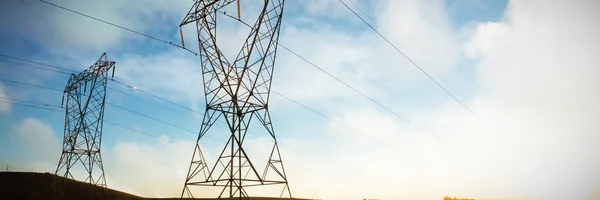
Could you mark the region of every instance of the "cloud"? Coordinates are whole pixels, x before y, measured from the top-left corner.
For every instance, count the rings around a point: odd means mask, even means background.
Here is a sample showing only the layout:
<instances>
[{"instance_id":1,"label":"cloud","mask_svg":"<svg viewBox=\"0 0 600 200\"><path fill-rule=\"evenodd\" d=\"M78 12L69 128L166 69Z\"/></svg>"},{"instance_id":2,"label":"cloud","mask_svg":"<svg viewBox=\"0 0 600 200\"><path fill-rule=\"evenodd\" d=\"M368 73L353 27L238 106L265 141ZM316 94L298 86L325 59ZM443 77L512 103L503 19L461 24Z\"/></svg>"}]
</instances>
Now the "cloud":
<instances>
[{"instance_id":1,"label":"cloud","mask_svg":"<svg viewBox=\"0 0 600 200\"><path fill-rule=\"evenodd\" d=\"M162 139L152 143L145 143L133 141L118 141L114 146L104 149L109 150L102 153L106 159L105 164L105 171L107 175L107 182L110 187L133 193L139 195L153 197L170 197L179 196L186 176L188 167L193 149L193 142L189 141L170 141L162 135Z\"/></svg>"},{"instance_id":2,"label":"cloud","mask_svg":"<svg viewBox=\"0 0 600 200\"><path fill-rule=\"evenodd\" d=\"M598 7L598 3L593 1L581 2L511 1L503 21L478 24L470 40L465 43L465 55L477 64L478 93L470 100L475 116L469 114L451 102L446 102L438 107L410 118L417 124L423 124L428 133L415 131L391 121L398 122L391 116L362 108L348 110L335 114L337 119L368 135L380 138L388 144L384 147L374 148L378 144L358 134L353 141L348 139L349 130L332 123L330 129L325 131L338 136L337 152L326 161L311 160L317 171L298 177L294 181L319 180L319 188L329 191L321 198L339 198L362 197L422 199L429 198L438 198L448 195L481 198L568 199L592 198L600 188L600 177L595 173L600 165L599 155L593 149L600 144L597 134L600 128L594 120L600 118L600 106L596 103L600 98L599 82L594 76L599 73L596 56L600 46L591 44L600 28L593 20L598 17L593 8ZM447 147L428 135L433 135L451 145ZM340 183L352 182L352 186L345 185L336 187ZM303 188L305 193L310 195L309 189Z\"/></svg>"},{"instance_id":3,"label":"cloud","mask_svg":"<svg viewBox=\"0 0 600 200\"><path fill-rule=\"evenodd\" d=\"M3 86L0 81L0 100L4 102L0 103L0 113L10 113L11 109L12 109L12 105L11 101L6 98L10 98L9 97L6 93Z\"/></svg>"},{"instance_id":4,"label":"cloud","mask_svg":"<svg viewBox=\"0 0 600 200\"><path fill-rule=\"evenodd\" d=\"M16 137L22 144L24 152L31 158L31 163L27 164L28 169L33 169L37 171L54 171L55 164L60 155L60 143L52 128L48 123L36 118L26 118L12 128Z\"/></svg>"},{"instance_id":5,"label":"cloud","mask_svg":"<svg viewBox=\"0 0 600 200\"><path fill-rule=\"evenodd\" d=\"M358 22L354 24L338 24L323 20L312 22L310 26L291 20L287 22L282 30L281 43L334 76L375 99L385 99L406 94L411 88L424 87L426 77L408 61L375 33L346 10L342 17ZM456 68L460 60L461 43L448 22L442 1L386 1L377 3L375 12L382 14L375 16L378 24L373 24L393 43L422 67L433 75L443 75L448 71ZM274 78L274 89L298 101L330 110L334 107L343 108L367 102L352 90L281 48ZM339 3L335 2L334 6L344 8ZM332 12L326 13L330 15L338 15ZM397 8L406 9L399 12Z\"/></svg>"}]
</instances>

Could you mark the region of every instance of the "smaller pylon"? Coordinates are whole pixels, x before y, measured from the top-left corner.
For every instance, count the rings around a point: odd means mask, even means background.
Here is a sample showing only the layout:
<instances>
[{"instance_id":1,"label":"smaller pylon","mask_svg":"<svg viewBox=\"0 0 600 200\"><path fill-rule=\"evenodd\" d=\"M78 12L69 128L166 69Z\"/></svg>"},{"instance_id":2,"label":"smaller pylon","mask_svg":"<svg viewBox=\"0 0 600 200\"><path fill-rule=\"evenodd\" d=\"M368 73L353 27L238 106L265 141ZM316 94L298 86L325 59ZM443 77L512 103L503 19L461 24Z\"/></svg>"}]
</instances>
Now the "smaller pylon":
<instances>
[{"instance_id":1,"label":"smaller pylon","mask_svg":"<svg viewBox=\"0 0 600 200\"><path fill-rule=\"evenodd\" d=\"M89 197L100 196L102 191L98 191L96 186L106 189L106 183L101 155L101 145L104 110L107 83L110 69L112 72L112 77L114 77L115 62L107 60L106 53L103 53L96 63L79 74L72 74L64 90L63 103L66 107L64 134L62 153L56 171L56 175L75 180L78 180L74 177L86 177L82 181L89 184ZM59 182L55 181L54 186L54 191L55 195L65 195L65 188ZM76 165L83 168L75 167Z\"/></svg>"}]
</instances>

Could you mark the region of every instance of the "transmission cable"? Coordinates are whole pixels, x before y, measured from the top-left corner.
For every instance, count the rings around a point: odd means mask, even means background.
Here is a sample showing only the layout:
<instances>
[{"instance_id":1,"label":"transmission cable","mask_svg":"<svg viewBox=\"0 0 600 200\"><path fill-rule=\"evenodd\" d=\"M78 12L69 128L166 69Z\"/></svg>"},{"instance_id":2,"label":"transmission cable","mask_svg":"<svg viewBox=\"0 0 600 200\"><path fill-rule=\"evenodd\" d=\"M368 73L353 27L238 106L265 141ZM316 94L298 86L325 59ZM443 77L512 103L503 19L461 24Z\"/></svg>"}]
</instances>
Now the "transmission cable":
<instances>
[{"instance_id":1,"label":"transmission cable","mask_svg":"<svg viewBox=\"0 0 600 200\"><path fill-rule=\"evenodd\" d=\"M272 90L273 93L286 99L306 109L327 119L335 123L347 128L357 134L362 135L379 143L386 144L379 140L361 132L355 129L348 125L334 119L322 113L288 97L274 90ZM114 82L124 86L131 89L140 91L152 96L153 97L164 101L193 112L203 115L201 112L193 110L189 108L148 92L140 89L136 87L113 79L108 79ZM193 119L197 119L193 117L165 107L156 103L140 98L119 90L115 89L111 87L107 87L107 89L127 96L147 103L155 105L171 112L179 114L187 117ZM146 116L138 112L131 110L130 112L155 120L159 119L154 119L148 116ZM297 150L310 155L314 157L322 159L318 156L316 156L295 148L291 148ZM248 130L247 133L257 136L261 136L258 134ZM59 89L48 88L44 87L43 89L57 90ZM227 123L222 121L218 120L216 121L225 124ZM42 87L38 85L31 85L37 87ZM184 129L190 133L191 130ZM35 62L28 60L24 60L30 62ZM180 129L184 127L176 127Z\"/></svg>"},{"instance_id":2,"label":"transmission cable","mask_svg":"<svg viewBox=\"0 0 600 200\"><path fill-rule=\"evenodd\" d=\"M347 0L355 7L368 18L372 21L375 22L377 21L373 18L362 9L352 0Z\"/></svg>"},{"instance_id":3,"label":"transmission cable","mask_svg":"<svg viewBox=\"0 0 600 200\"><path fill-rule=\"evenodd\" d=\"M43 67L32 65L27 64L23 63L16 62L4 59L0 59L0 61L8 63L10 63L23 66L30 67L42 70L58 73L63 74L70 75L71 73L66 72L58 70L45 68Z\"/></svg>"},{"instance_id":4,"label":"transmission cable","mask_svg":"<svg viewBox=\"0 0 600 200\"><path fill-rule=\"evenodd\" d=\"M21 100L8 98L0 97L2 99L10 100L8 101L0 100L0 103L4 103L22 106L51 111L58 112L64 112L64 110L53 109L51 108L45 108L48 107L60 107L60 106L45 104L46 103L33 102L23 101ZM152 134L132 128L121 124L110 121L111 120L104 119L103 122L111 125L115 126L135 132L151 137L158 139L161 139L161 137L156 135ZM179 142L175 141L171 141L170 139L166 141L174 144ZM30 104L35 104L33 105L23 104L19 104L22 102L26 102ZM216 154L211 154L214 155Z\"/></svg>"},{"instance_id":5,"label":"transmission cable","mask_svg":"<svg viewBox=\"0 0 600 200\"><path fill-rule=\"evenodd\" d=\"M65 90L50 87L44 86L33 84L17 81L12 80L3 78L0 77L0 80L16 84L26 85L27 86L40 88L45 89L56 91L62 92Z\"/></svg>"},{"instance_id":6,"label":"transmission cable","mask_svg":"<svg viewBox=\"0 0 600 200\"><path fill-rule=\"evenodd\" d=\"M158 99L169 103L177 106L184 109L194 112L201 115L204 115L204 113L191 109L182 105L169 100L146 91L140 89L136 87L122 82L114 79L109 79L109 80L127 87L131 89L137 90ZM182 113L168 108L156 103L151 102L135 96L113 88L108 86L107 89L127 96L147 103L152 104L158 107L171 112L177 114L184 116L191 119L198 119L194 117L189 115L187 115ZM63 91L58 89L37 85L31 84L10 80L5 79L6 81L40 88L58 91ZM21 58L17 59L24 61L43 65L48 66L52 66L47 64L46 64ZM254 135L259 136L259 135L251 131L246 131L249 133ZM44 69L35 67L37 66L28 65L23 66L33 67L37 69ZM62 69L66 70L67 69L59 67L53 66L53 68ZM14 58L17 58L17 57L6 55L3 56ZM226 122L220 121L216 121L220 123L226 124ZM49 70L57 73L61 72L54 70Z\"/></svg>"},{"instance_id":7,"label":"transmission cable","mask_svg":"<svg viewBox=\"0 0 600 200\"><path fill-rule=\"evenodd\" d=\"M348 88L359 94L368 100L382 108L387 111L391 113L395 116L414 127L423 132L425 132L425 130L413 123L411 121L397 113L392 110L379 102L370 97L364 93L360 91L354 87L348 84L339 78L333 75L300 55L283 45L279 43L278 44L278 45L310 65L314 67L325 74L339 82ZM223 12L219 11L217 11L249 27L251 27L250 25L240 19L235 18L235 17Z\"/></svg>"},{"instance_id":8,"label":"transmission cable","mask_svg":"<svg viewBox=\"0 0 600 200\"><path fill-rule=\"evenodd\" d=\"M315 65L291 50L284 46L278 43L278 45L315 67L329 76L335 79L339 82L343 84L347 87L358 93L362 96L366 98L370 101L385 109L412 126L424 132L424 130L415 124L411 122L406 118L402 116L363 93L353 87L342 81L338 78L327 72L321 68ZM193 52L186 48L166 41L128 28L121 26L115 24L83 13L55 4L42 0L40 1L59 8L93 19L131 32L163 42L174 46L180 48L184 49L198 56L198 53ZM236 20L244 24L249 27L252 27L243 21L225 13L220 11L217 11Z\"/></svg>"},{"instance_id":9,"label":"transmission cable","mask_svg":"<svg viewBox=\"0 0 600 200\"><path fill-rule=\"evenodd\" d=\"M436 78L437 78L444 84L448 86L451 90L457 94L457 96L461 96L460 92L454 87L450 84L441 76L437 74L436 74L434 70L428 69L431 71L430 73L434 74ZM373 18L364 10L359 6L352 0L346 0L348 1L365 16L371 20L377 27L378 25L377 21Z\"/></svg>"},{"instance_id":10,"label":"transmission cable","mask_svg":"<svg viewBox=\"0 0 600 200\"><path fill-rule=\"evenodd\" d=\"M53 6L73 13L89 18L94 20L99 21L111 26L115 27L146 37L166 44L185 50L195 55L196 56L198 56L198 53L184 47L171 42L172 41L167 41L144 33L127 28L126 27L115 24L92 16L58 5L44 0L39 0L42 2Z\"/></svg>"},{"instance_id":11,"label":"transmission cable","mask_svg":"<svg viewBox=\"0 0 600 200\"><path fill-rule=\"evenodd\" d=\"M284 95L274 90L272 90L273 93L286 99L306 109L323 117L331 121L348 129L356 133L364 136L381 144L387 144L379 140L361 132L352 127L330 117L322 113L303 104Z\"/></svg>"},{"instance_id":12,"label":"transmission cable","mask_svg":"<svg viewBox=\"0 0 600 200\"><path fill-rule=\"evenodd\" d=\"M10 58L27 62L31 63L45 66L56 69L61 70L69 71L75 73L77 73L77 71L70 69L59 67L47 64L34 61L31 60L18 57L4 54L0 53L0 56L6 57Z\"/></svg>"},{"instance_id":13,"label":"transmission cable","mask_svg":"<svg viewBox=\"0 0 600 200\"><path fill-rule=\"evenodd\" d=\"M204 115L204 113L199 111L194 110L177 103L164 98L153 94L149 92L143 90L136 87L122 82L114 79L108 79L114 82L127 87L131 89L136 90L161 100L176 106L187 110L198 114L200 115Z\"/></svg>"},{"instance_id":14,"label":"transmission cable","mask_svg":"<svg viewBox=\"0 0 600 200\"><path fill-rule=\"evenodd\" d=\"M417 126L406 118L393 111L370 97L344 82L317 66L311 63L307 60L296 53L292 51L286 47L278 43L278 45L302 59L334 79L348 87L366 98L372 102L378 105L386 110L390 112L404 121L410 124L414 127L422 131L424 131L423 129ZM147 37L181 48L191 52L197 56L197 53L193 52L186 48L158 38L139 32L130 29L122 26L117 25L113 23L73 10L65 7L42 0L40 1L59 8L93 19L125 30ZM243 21L225 13L220 11L217 11L224 14L245 24L246 26L251 27L251 26Z\"/></svg>"},{"instance_id":15,"label":"transmission cable","mask_svg":"<svg viewBox=\"0 0 600 200\"><path fill-rule=\"evenodd\" d=\"M160 108L167 111L192 119L197 120L197 118L190 116L180 112L174 110L156 103L144 99L127 93L120 90L115 89L111 87L107 87L107 89L121 94L129 97L146 103L151 104Z\"/></svg>"},{"instance_id":16,"label":"transmission cable","mask_svg":"<svg viewBox=\"0 0 600 200\"><path fill-rule=\"evenodd\" d=\"M62 108L63 108L62 106L47 104L36 102L29 101L17 99L4 97L0 97L0 99L8 100L12 102L17 102L26 104L30 104L39 105L47 107Z\"/></svg>"},{"instance_id":17,"label":"transmission cable","mask_svg":"<svg viewBox=\"0 0 600 200\"><path fill-rule=\"evenodd\" d=\"M411 63L416 67L431 80L439 87L443 90L450 96L465 109L471 113L471 114L475 115L475 113L461 101L448 90L444 87L435 79L425 71L411 59L403 52L384 36L375 28L368 22L355 11L351 8L345 3L341 0L337 0L341 3L356 16L362 21L369 27L398 52L403 56Z\"/></svg>"},{"instance_id":18,"label":"transmission cable","mask_svg":"<svg viewBox=\"0 0 600 200\"><path fill-rule=\"evenodd\" d=\"M26 59L4 54L0 54L0 56L16 59L27 62L45 66L50 67L55 69L59 69L59 70L55 70L41 67L32 65L5 60L0 59L2 61L21 65L27 67L31 67L36 69L45 70L57 73L69 75L72 74L60 70L71 71L70 69L54 66L47 64ZM113 79L108 79L114 82L149 95L153 97L169 103L177 106L184 109L203 115L203 112L196 111L166 99L135 87ZM141 98L134 96L107 86L107 90L111 90L141 101L148 103L153 104L161 108L174 113L193 119L198 119L173 110ZM6 81L20 84L27 85L35 87L40 87L48 89L44 86L27 84L27 83L4 79ZM59 89L52 88L51 90L59 91Z\"/></svg>"},{"instance_id":19,"label":"transmission cable","mask_svg":"<svg viewBox=\"0 0 600 200\"><path fill-rule=\"evenodd\" d=\"M117 108L124 110L137 115L142 116L149 119L168 125L185 131L191 133L195 135L197 135L197 132L193 131L177 125L170 123L165 121L148 115L129 109L122 106L117 105L107 101L106 104L110 105ZM227 143L214 138L209 136L203 136L209 139L223 143Z\"/></svg>"},{"instance_id":20,"label":"transmission cable","mask_svg":"<svg viewBox=\"0 0 600 200\"><path fill-rule=\"evenodd\" d=\"M48 108L52 106L47 106L47 104L41 104L35 105L37 103L26 103L15 101L10 100L11 99L9 98L1 98L4 99L9 99L9 100L0 100L0 103L15 105L33 108L46 110L58 112L64 112L64 110L55 109L53 108ZM35 104L34 105L30 105L33 104Z\"/></svg>"}]
</instances>

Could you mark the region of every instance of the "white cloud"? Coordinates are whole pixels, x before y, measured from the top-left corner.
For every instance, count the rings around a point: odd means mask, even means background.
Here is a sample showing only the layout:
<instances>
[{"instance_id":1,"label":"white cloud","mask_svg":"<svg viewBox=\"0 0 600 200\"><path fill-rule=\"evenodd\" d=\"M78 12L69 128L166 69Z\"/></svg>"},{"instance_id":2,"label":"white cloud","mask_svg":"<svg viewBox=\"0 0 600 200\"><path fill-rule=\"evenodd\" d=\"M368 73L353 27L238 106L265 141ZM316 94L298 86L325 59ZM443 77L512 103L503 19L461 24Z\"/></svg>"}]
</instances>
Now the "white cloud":
<instances>
[{"instance_id":1,"label":"white cloud","mask_svg":"<svg viewBox=\"0 0 600 200\"><path fill-rule=\"evenodd\" d=\"M599 73L594 55L598 54L600 45L592 43L600 28L593 20L599 18L593 8L599 7L597 2L579 2L515 1L510 3L505 15L506 21L478 25L472 39L466 45L466 54L477 62L477 73L480 92L471 100L476 116L471 115L449 101L435 110L410 118L452 146L446 147L425 133L408 130L404 126L388 122L397 120L385 114L360 110L346 110L336 118L366 134L378 137L397 148L389 149L385 147L371 150L377 144L359 135L359 140L347 140L346 131L332 123L332 130L343 142L344 146L335 146L345 150L344 154L333 154L330 161L320 161L315 165L321 168L318 172L305 174L295 181L331 179L320 181L319 187L330 192L319 197L326 198L354 198L371 196L375 198L405 198L412 199L439 198L447 195L482 198L577 199L590 198L600 190L600 177L595 173L600 167L599 155L593 149L600 144L597 134L600 128L594 120L600 118L600 106L596 103L600 98L599 82L595 76ZM344 184L338 188L332 185L351 182L352 186Z\"/></svg>"},{"instance_id":2,"label":"white cloud","mask_svg":"<svg viewBox=\"0 0 600 200\"><path fill-rule=\"evenodd\" d=\"M382 99L398 95L407 89L422 86L426 77L388 44L346 10L344 17L359 22L355 25L345 26L318 20L307 27L300 24L286 24L282 30L281 43L348 84L376 99ZM422 67L433 75L441 75L455 68L460 60L460 48L459 41L446 18L443 1L387 1L378 3L376 13L382 13L376 17L379 24L374 24L393 43ZM367 102L353 91L281 48L274 79L274 88L292 98L308 104L335 107L341 104L347 105ZM344 7L335 1L337 7ZM332 16L337 13L327 12Z\"/></svg>"},{"instance_id":3,"label":"white cloud","mask_svg":"<svg viewBox=\"0 0 600 200\"><path fill-rule=\"evenodd\" d=\"M22 143L24 151L31 158L32 162L26 166L37 171L53 171L56 166L54 163L59 158L61 150L60 149L60 144L56 137L52 128L48 123L36 118L25 118L23 121L13 127L13 130L18 140Z\"/></svg>"},{"instance_id":4,"label":"white cloud","mask_svg":"<svg viewBox=\"0 0 600 200\"><path fill-rule=\"evenodd\" d=\"M169 142L166 140L160 140L155 143L145 143L130 141L118 141L115 145L110 148L104 148L109 151L103 152L105 160L105 171L107 175L107 181L110 187L133 193L139 195L153 197L170 197L179 196L186 176L188 167L192 153L194 144L189 141L184 142L182 141Z\"/></svg>"}]
</instances>

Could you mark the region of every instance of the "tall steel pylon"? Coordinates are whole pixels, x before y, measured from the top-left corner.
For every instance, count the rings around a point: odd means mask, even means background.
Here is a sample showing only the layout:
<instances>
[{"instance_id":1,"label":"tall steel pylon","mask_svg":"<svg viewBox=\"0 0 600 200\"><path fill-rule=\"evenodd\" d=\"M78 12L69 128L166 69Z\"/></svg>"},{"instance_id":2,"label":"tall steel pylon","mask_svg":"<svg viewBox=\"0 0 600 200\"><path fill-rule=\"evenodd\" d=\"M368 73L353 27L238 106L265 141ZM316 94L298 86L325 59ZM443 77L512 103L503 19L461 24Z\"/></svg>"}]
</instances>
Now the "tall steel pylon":
<instances>
[{"instance_id":1,"label":"tall steel pylon","mask_svg":"<svg viewBox=\"0 0 600 200\"><path fill-rule=\"evenodd\" d=\"M245 198L250 197L245 188L256 186L275 185L281 186L282 190L279 196L291 196L287 179L268 109L270 91L284 4L284 0L265 0L258 17L235 60L231 62L224 56L217 44L217 15L218 11L236 0L197 0L194 4L181 23L179 27L195 22L198 36L205 97L206 101L206 108L182 193L182 197L193 197L191 186L212 186L223 187L218 198ZM271 153L261 174L244 149L244 140L248 132L249 125L253 119L258 120L272 143ZM228 139L219 156L211 168L203 155L199 142L218 119L224 119L228 127ZM238 3L238 18L239 16L239 1Z\"/></svg>"},{"instance_id":2,"label":"tall steel pylon","mask_svg":"<svg viewBox=\"0 0 600 200\"><path fill-rule=\"evenodd\" d=\"M64 91L63 104L66 96L66 108L64 134L62 153L56 171L56 175L76 180L75 177L79 177L79 173L85 173L86 178L82 181L84 182L106 188L106 183L101 155L101 145L105 100L107 83L110 69L112 72L112 77L114 77L115 62L107 60L106 53L103 53L96 63L78 74L71 74ZM85 171L74 171L75 167L79 162ZM60 192L60 185L55 185L56 192ZM90 193L93 193L94 187L90 187Z\"/></svg>"}]
</instances>

